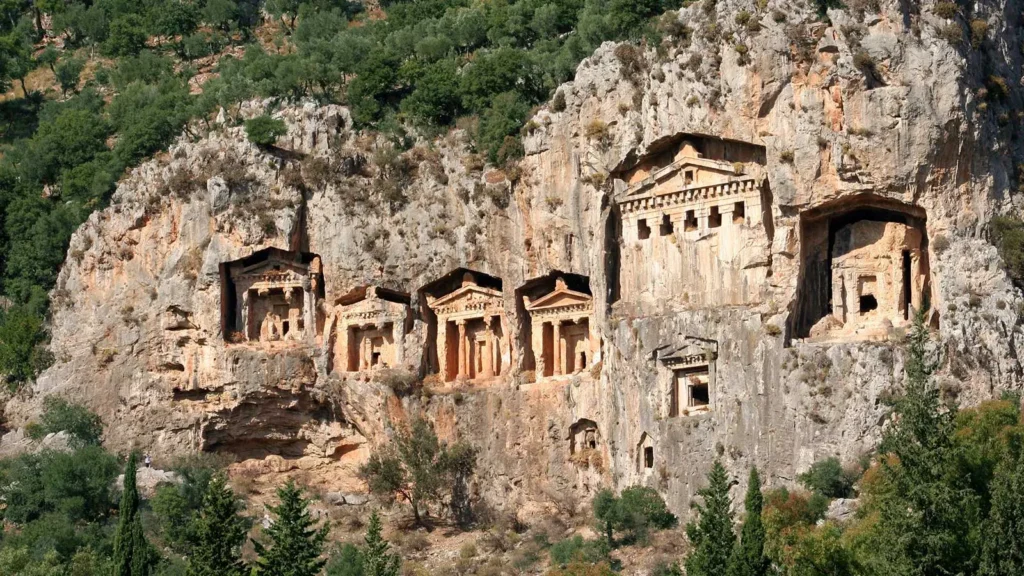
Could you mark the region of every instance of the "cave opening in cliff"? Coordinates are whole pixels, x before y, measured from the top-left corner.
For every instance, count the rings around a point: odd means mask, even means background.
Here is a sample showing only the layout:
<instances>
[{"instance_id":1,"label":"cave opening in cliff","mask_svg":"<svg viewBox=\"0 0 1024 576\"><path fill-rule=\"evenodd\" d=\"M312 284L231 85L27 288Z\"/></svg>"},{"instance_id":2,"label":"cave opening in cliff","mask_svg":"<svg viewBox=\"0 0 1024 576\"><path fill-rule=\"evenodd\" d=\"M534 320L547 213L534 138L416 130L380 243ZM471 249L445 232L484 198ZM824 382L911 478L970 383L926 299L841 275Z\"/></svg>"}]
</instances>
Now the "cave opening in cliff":
<instances>
[{"instance_id":1,"label":"cave opening in cliff","mask_svg":"<svg viewBox=\"0 0 1024 576\"><path fill-rule=\"evenodd\" d=\"M814 340L887 339L894 327L905 326L913 316L912 311L926 306L929 299L930 285L925 211L919 207L867 194L838 200L820 207L801 213L801 265L795 312L791 318L791 329L794 337Z\"/></svg>"},{"instance_id":2,"label":"cave opening in cliff","mask_svg":"<svg viewBox=\"0 0 1024 576\"><path fill-rule=\"evenodd\" d=\"M644 467L648 469L653 468L654 464L654 449L652 446L644 447Z\"/></svg>"},{"instance_id":3,"label":"cave opening in cliff","mask_svg":"<svg viewBox=\"0 0 1024 576\"><path fill-rule=\"evenodd\" d=\"M600 341L596 333L592 331L592 320L594 312L594 300L591 293L589 277L581 275L554 271L547 275L529 280L516 290L517 315L520 321L518 339L518 350L522 351L521 370L534 373L535 380L579 373L589 369L600 357Z\"/></svg>"},{"instance_id":4,"label":"cave opening in cliff","mask_svg":"<svg viewBox=\"0 0 1024 576\"><path fill-rule=\"evenodd\" d=\"M595 450L598 448L599 436L598 426L593 420L582 418L571 425L569 431L570 455L574 455L584 450Z\"/></svg>"},{"instance_id":5,"label":"cave opening in cliff","mask_svg":"<svg viewBox=\"0 0 1024 576\"><path fill-rule=\"evenodd\" d=\"M226 342L312 341L323 324L319 304L325 293L320 257L316 254L268 248L237 260L221 263L219 269L221 284L221 333Z\"/></svg>"}]
</instances>

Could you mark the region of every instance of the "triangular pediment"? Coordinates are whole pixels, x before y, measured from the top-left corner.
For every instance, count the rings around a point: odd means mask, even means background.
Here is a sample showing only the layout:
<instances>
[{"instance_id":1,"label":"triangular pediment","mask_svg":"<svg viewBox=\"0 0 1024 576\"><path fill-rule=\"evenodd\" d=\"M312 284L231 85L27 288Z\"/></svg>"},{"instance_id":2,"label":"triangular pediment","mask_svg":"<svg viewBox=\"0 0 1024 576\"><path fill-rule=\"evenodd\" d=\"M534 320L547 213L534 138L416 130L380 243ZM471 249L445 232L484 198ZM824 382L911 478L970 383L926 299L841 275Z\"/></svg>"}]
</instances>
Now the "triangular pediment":
<instances>
[{"instance_id":1,"label":"triangular pediment","mask_svg":"<svg viewBox=\"0 0 1024 576\"><path fill-rule=\"evenodd\" d=\"M653 171L645 178L634 183L627 188L624 196L628 198L633 196L646 195L659 188L667 187L673 191L686 188L718 185L743 178L743 174L731 164L722 161L691 157L683 157L663 167ZM692 171L689 181L686 174Z\"/></svg>"},{"instance_id":2,"label":"triangular pediment","mask_svg":"<svg viewBox=\"0 0 1024 576\"><path fill-rule=\"evenodd\" d=\"M496 301L500 303L502 297L499 291L482 287L475 285L466 285L444 296L438 298L429 304L431 308L443 306L450 306L454 304L487 301Z\"/></svg>"},{"instance_id":3,"label":"triangular pediment","mask_svg":"<svg viewBox=\"0 0 1024 576\"><path fill-rule=\"evenodd\" d=\"M527 307L528 310L535 310L571 306L591 303L593 299L590 295L580 292L565 289L552 292L530 303Z\"/></svg>"},{"instance_id":4,"label":"triangular pediment","mask_svg":"<svg viewBox=\"0 0 1024 576\"><path fill-rule=\"evenodd\" d=\"M308 266L274 258L269 259L249 266L242 270L242 274L247 275L255 275L271 273L292 273L299 276L305 276L308 272Z\"/></svg>"},{"instance_id":5,"label":"triangular pediment","mask_svg":"<svg viewBox=\"0 0 1024 576\"><path fill-rule=\"evenodd\" d=\"M717 355L717 341L692 337L685 337L676 344L661 348L657 355L659 360L668 365L687 365L710 364Z\"/></svg>"}]
</instances>

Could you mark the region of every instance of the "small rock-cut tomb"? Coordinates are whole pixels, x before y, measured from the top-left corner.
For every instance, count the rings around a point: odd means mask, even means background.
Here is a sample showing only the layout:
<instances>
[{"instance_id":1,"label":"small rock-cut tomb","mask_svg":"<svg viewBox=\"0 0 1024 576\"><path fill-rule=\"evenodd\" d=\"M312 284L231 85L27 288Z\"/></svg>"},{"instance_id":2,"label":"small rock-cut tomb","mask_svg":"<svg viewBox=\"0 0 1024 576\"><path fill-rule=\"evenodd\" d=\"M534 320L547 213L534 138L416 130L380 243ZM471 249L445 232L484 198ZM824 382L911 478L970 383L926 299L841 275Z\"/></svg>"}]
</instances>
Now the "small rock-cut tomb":
<instances>
[{"instance_id":1,"label":"small rock-cut tomb","mask_svg":"<svg viewBox=\"0 0 1024 576\"><path fill-rule=\"evenodd\" d=\"M320 258L315 255L269 248L255 253L248 257L222 265L222 276L227 275L224 290L222 317L226 337L253 342L310 341L315 340L317 328L317 303L323 292L323 282Z\"/></svg>"},{"instance_id":2,"label":"small rock-cut tomb","mask_svg":"<svg viewBox=\"0 0 1024 576\"><path fill-rule=\"evenodd\" d=\"M427 294L427 305L436 317L436 347L439 372L445 382L460 380L483 380L503 375L510 355L503 324L503 302L500 287L479 286L473 272L466 271L463 275L461 286L449 293L438 297Z\"/></svg>"},{"instance_id":3,"label":"small rock-cut tomb","mask_svg":"<svg viewBox=\"0 0 1024 576\"><path fill-rule=\"evenodd\" d=\"M686 338L682 345L664 350L660 354L661 363L670 374L668 381L667 410L668 417L689 416L706 412L711 409L711 393L714 372L712 360L716 355L717 343L693 338Z\"/></svg>"},{"instance_id":4,"label":"small rock-cut tomb","mask_svg":"<svg viewBox=\"0 0 1024 576\"><path fill-rule=\"evenodd\" d=\"M808 337L813 341L848 340L882 340L912 323L915 311L921 309L929 291L929 268L925 243L923 211L916 207L904 206L882 198L858 197L837 206L838 211L821 215L810 214L802 224L802 280L794 326L796 338Z\"/></svg>"},{"instance_id":5,"label":"small rock-cut tomb","mask_svg":"<svg viewBox=\"0 0 1024 576\"><path fill-rule=\"evenodd\" d=\"M405 363L404 338L410 318L409 295L404 293L375 286L362 286L337 299L333 315L327 325L327 332L334 330L335 336L333 363L335 370L351 372L367 371L379 368L395 368Z\"/></svg>"},{"instance_id":6,"label":"small rock-cut tomb","mask_svg":"<svg viewBox=\"0 0 1024 576\"><path fill-rule=\"evenodd\" d=\"M530 316L531 330L531 345L537 378L542 378L572 374L584 371L600 360L600 339L591 327L594 311L593 297L587 293L570 289L563 278L557 278L553 291L534 300L524 295L525 307Z\"/></svg>"}]
</instances>

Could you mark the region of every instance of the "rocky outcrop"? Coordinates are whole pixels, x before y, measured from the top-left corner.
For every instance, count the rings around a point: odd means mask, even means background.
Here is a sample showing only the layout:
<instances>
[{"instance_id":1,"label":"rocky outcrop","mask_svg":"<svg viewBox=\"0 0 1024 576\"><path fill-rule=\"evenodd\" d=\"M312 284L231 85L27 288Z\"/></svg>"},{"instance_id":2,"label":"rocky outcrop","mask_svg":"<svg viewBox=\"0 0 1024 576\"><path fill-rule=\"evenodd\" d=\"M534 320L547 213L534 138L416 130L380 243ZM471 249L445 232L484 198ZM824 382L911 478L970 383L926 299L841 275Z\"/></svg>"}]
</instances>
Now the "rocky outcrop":
<instances>
[{"instance_id":1,"label":"rocky outcrop","mask_svg":"<svg viewBox=\"0 0 1024 576\"><path fill-rule=\"evenodd\" d=\"M917 3L888 0L829 11L830 25L787 2L704 1L667 20L670 39L656 51L604 44L558 92L566 105L541 108L524 129L525 158L505 171L483 166L460 130L398 154L383 137L353 131L345 108L307 104L280 110L290 129L273 150L249 145L241 128L222 124L199 141L182 141L124 178L110 207L93 215L75 234L53 298L53 366L6 409L15 426L29 421L45 394L71 395L97 410L107 424L106 443L118 450L139 446L160 457L193 449L232 453L237 473L269 478L298 474L334 493L360 492L355 468L409 414L424 410L445 438L463 437L481 449L477 491L499 505L522 510L575 506L600 485L651 484L682 514L714 458L721 459L742 482L748 466L757 465L771 484L789 483L816 459L834 455L850 460L876 445L886 413L881 399L902 382L901 328L896 324L879 338L808 338L829 298L831 235L847 219L899 219L920 226L942 389L968 404L1020 385L1021 301L985 236L988 219L1015 203L1013 161L1021 119L1009 114L1021 98L1016 86L997 98L984 84L1020 77L1019 37L1001 14L1017 14L1015 3L979 2L972 17L989 20L989 36L974 50L967 41L950 43L948 28L965 24L939 18ZM347 373L333 367L330 334L311 341L236 344L226 337L223 265L269 247L318 255L322 264L324 307L356 287L374 285L414 295L401 372L427 377L425 386L408 389L394 371ZM485 385L439 386L432 373L430 314L418 289L462 266L501 280L512 368ZM515 289L554 271L588 277L602 361L595 368L544 383L530 376L526 311ZM656 179L688 142L703 156L679 156L682 169L697 162L732 182L746 174L761 174L757 225L705 191L691 231L686 198L649 241L679 243L648 248L640 233L622 229L621 205L645 178ZM627 296L619 291L622 276L639 277L637 265L655 268L651 282L674 273L685 286L670 297ZM584 453L570 451L581 419L596 423L598 441ZM732 237L711 227L746 226L732 259L715 259ZM711 284L731 294L727 300L698 297ZM679 409L680 394L696 400L699 410ZM708 407L699 397L701 381L708 384ZM723 205L735 219L721 224ZM242 114L262 111L254 102Z\"/></svg>"}]
</instances>

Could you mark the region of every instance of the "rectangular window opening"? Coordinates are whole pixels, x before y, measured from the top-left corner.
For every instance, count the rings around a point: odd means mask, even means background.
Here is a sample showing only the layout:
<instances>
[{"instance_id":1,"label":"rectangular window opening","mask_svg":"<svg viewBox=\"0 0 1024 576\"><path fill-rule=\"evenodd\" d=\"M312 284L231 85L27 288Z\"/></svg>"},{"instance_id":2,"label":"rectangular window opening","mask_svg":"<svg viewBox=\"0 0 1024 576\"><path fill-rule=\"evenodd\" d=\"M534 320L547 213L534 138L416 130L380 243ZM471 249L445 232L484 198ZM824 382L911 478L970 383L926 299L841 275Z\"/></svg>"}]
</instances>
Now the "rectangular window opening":
<instances>
[{"instance_id":1,"label":"rectangular window opening","mask_svg":"<svg viewBox=\"0 0 1024 576\"><path fill-rule=\"evenodd\" d=\"M697 230L697 220L694 210L688 210L685 214L684 227L684 231L693 231Z\"/></svg>"},{"instance_id":2,"label":"rectangular window opening","mask_svg":"<svg viewBox=\"0 0 1024 576\"><path fill-rule=\"evenodd\" d=\"M695 179L695 170L684 170L684 185L689 186L693 184Z\"/></svg>"},{"instance_id":3,"label":"rectangular window opening","mask_svg":"<svg viewBox=\"0 0 1024 576\"><path fill-rule=\"evenodd\" d=\"M672 234L674 231L672 222L668 214L662 216L662 218L659 231L661 236L666 236Z\"/></svg>"},{"instance_id":4,"label":"rectangular window opening","mask_svg":"<svg viewBox=\"0 0 1024 576\"><path fill-rule=\"evenodd\" d=\"M733 217L733 222L739 224L744 223L745 219L745 207L744 202L741 201L734 204Z\"/></svg>"},{"instance_id":5,"label":"rectangular window opening","mask_svg":"<svg viewBox=\"0 0 1024 576\"><path fill-rule=\"evenodd\" d=\"M722 222L722 217L717 206L711 207L708 219L708 228L716 228L721 226Z\"/></svg>"},{"instance_id":6,"label":"rectangular window opening","mask_svg":"<svg viewBox=\"0 0 1024 576\"><path fill-rule=\"evenodd\" d=\"M650 446L644 448L644 466L649 469L654 467L654 448Z\"/></svg>"},{"instance_id":7,"label":"rectangular window opening","mask_svg":"<svg viewBox=\"0 0 1024 576\"><path fill-rule=\"evenodd\" d=\"M709 389L707 383L695 383L690 385L689 392L689 407L701 407L708 406L710 402L709 397Z\"/></svg>"},{"instance_id":8,"label":"rectangular window opening","mask_svg":"<svg viewBox=\"0 0 1024 576\"><path fill-rule=\"evenodd\" d=\"M650 226L648 225L646 220L642 219L638 221L638 239L643 240L649 239L651 231Z\"/></svg>"}]
</instances>

